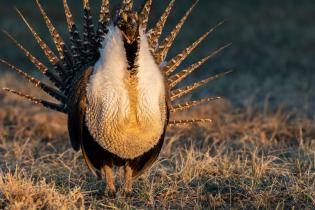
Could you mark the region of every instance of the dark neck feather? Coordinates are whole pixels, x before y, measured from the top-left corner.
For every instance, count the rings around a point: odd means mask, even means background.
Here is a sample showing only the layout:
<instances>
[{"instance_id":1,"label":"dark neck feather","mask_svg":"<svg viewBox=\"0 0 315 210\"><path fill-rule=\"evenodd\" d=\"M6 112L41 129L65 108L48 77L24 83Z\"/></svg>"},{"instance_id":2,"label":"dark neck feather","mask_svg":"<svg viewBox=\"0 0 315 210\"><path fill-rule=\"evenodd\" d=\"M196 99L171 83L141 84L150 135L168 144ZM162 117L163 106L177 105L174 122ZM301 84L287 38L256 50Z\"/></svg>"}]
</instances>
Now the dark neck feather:
<instances>
[{"instance_id":1,"label":"dark neck feather","mask_svg":"<svg viewBox=\"0 0 315 210\"><path fill-rule=\"evenodd\" d=\"M129 70L131 74L135 74L137 70L138 66L137 67L138 54L140 47L140 36L136 41L130 44L129 45L127 41L124 41L124 47L125 47L128 64L128 72Z\"/></svg>"}]
</instances>

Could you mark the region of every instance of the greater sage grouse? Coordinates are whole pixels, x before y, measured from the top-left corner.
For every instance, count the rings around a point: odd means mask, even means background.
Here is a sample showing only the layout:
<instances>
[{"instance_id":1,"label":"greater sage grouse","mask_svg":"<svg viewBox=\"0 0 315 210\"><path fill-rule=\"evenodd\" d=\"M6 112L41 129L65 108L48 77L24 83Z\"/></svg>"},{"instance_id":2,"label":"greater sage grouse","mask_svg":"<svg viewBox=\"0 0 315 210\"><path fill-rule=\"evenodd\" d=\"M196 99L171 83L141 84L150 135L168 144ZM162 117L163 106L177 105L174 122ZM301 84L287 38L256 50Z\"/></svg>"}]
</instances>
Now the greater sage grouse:
<instances>
[{"instance_id":1,"label":"greater sage grouse","mask_svg":"<svg viewBox=\"0 0 315 210\"><path fill-rule=\"evenodd\" d=\"M176 89L177 84L183 80L204 63L228 46L223 46L199 61L176 73L173 73L187 57L216 27L210 29L196 41L173 58L167 61L166 57L175 39L197 2L192 5L176 26L166 38L159 42L164 26L174 4L175 0L171 0L165 11L153 28L147 29L152 0L146 0L140 12L133 11L133 0L123 0L120 7L111 14L109 8L109 0L102 0L96 31L94 26L90 8L89 0L83 0L84 29L82 35L78 30L66 0L62 0L70 36L69 44L66 44L54 26L40 2L35 0L40 12L48 28L58 54L56 55L36 32L32 26L17 8L17 11L50 62L51 66L47 66L34 56L8 32L3 31L25 55L52 83L54 87L44 83L30 76L22 70L2 59L0 61L60 102L55 103L39 99L8 88L4 89L53 110L67 114L68 118L68 127L71 143L75 150L81 149L88 168L97 176L105 175L107 187L110 192L115 192L114 166L124 167L125 175L125 191L132 191L132 180L140 175L150 167L156 160L163 144L165 132L168 126L206 122L211 122L211 119L197 119L174 121L169 121L170 113L189 109L195 106L212 101L219 97L209 98L183 103L171 104L176 100L210 81L222 76L228 72L209 77L193 84Z\"/></svg>"}]
</instances>

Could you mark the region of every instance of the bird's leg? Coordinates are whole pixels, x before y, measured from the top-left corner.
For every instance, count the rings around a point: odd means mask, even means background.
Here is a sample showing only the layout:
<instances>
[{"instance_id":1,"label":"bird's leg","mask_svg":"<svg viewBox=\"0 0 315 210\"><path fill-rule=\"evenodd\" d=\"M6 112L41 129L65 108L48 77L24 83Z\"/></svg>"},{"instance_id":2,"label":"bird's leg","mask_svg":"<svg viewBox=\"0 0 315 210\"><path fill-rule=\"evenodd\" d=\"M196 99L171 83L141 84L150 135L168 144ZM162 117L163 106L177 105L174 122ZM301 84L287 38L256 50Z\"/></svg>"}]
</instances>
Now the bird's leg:
<instances>
[{"instance_id":1,"label":"bird's leg","mask_svg":"<svg viewBox=\"0 0 315 210\"><path fill-rule=\"evenodd\" d=\"M124 179L124 167L119 167L116 174L120 182L123 183Z\"/></svg>"},{"instance_id":2,"label":"bird's leg","mask_svg":"<svg viewBox=\"0 0 315 210\"><path fill-rule=\"evenodd\" d=\"M124 169L125 169L125 192L130 193L132 192L132 177L133 179L132 174L133 172L130 166L128 165L126 165Z\"/></svg>"},{"instance_id":3,"label":"bird's leg","mask_svg":"<svg viewBox=\"0 0 315 210\"><path fill-rule=\"evenodd\" d=\"M107 189L108 189L110 193L115 193L116 189L115 191L115 180L113 170L113 166L108 164L106 164L103 168L103 173L104 171L106 181Z\"/></svg>"}]
</instances>

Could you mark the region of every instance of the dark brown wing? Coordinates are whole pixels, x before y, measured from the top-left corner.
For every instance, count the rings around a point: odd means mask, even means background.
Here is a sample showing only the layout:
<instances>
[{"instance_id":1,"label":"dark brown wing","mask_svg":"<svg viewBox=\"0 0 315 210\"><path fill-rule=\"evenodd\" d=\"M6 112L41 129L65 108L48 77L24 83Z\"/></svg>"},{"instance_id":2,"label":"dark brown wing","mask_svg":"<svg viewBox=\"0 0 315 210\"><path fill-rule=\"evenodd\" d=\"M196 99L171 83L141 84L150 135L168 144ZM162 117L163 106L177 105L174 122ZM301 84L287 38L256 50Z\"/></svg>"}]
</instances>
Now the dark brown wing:
<instances>
[{"instance_id":1,"label":"dark brown wing","mask_svg":"<svg viewBox=\"0 0 315 210\"><path fill-rule=\"evenodd\" d=\"M79 150L81 145L83 133L83 127L85 119L86 103L86 91L87 83L89 78L92 73L92 66L85 71L78 75L72 89L71 88L69 99L67 104L68 106L68 126L69 134L71 142L73 148L77 151Z\"/></svg>"},{"instance_id":2,"label":"dark brown wing","mask_svg":"<svg viewBox=\"0 0 315 210\"><path fill-rule=\"evenodd\" d=\"M101 161L95 156L99 154L97 150L99 145L93 145L95 144L92 138L89 134L88 130L85 123L86 103L86 93L87 83L89 78L92 73L92 66L85 71L80 74L73 85L69 99L68 104L68 127L71 143L73 148L78 151L81 148L83 156L88 167L94 175L99 175L95 169L99 170L102 165L102 161ZM93 152L91 155L91 150Z\"/></svg>"}]
</instances>

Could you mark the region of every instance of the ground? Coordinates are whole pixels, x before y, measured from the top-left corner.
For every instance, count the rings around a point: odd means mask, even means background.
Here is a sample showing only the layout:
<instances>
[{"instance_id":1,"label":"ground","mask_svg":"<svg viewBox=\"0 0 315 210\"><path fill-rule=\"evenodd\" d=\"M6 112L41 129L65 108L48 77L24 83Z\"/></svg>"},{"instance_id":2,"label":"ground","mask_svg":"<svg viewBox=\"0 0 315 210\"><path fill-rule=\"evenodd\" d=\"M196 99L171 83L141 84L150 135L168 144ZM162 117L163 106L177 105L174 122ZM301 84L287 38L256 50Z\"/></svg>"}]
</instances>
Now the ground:
<instances>
[{"instance_id":1,"label":"ground","mask_svg":"<svg viewBox=\"0 0 315 210\"><path fill-rule=\"evenodd\" d=\"M0 129L0 209L33 209L44 208L48 209L71 208L107 208L112 209L155 208L236 209L313 209L315 205L315 119L302 117L295 112L286 113L279 108L276 112L269 111L267 105L263 112L250 107L246 109L234 109L228 102L223 100L191 112L191 116L210 116L215 120L213 124L169 129L163 151L159 159L150 171L135 181L132 196L126 198L120 190L115 198L110 198L107 194L104 181L96 179L88 170L80 154L71 149L66 128L66 117L62 114L56 114L38 106L34 106L16 97L2 92L0 96L1 102ZM1 85L13 84L14 77L7 75ZM38 92L31 89L25 90L40 96ZM184 118L180 114L176 118Z\"/></svg>"},{"instance_id":2,"label":"ground","mask_svg":"<svg viewBox=\"0 0 315 210\"><path fill-rule=\"evenodd\" d=\"M150 170L135 182L132 196L124 196L120 190L115 198L110 198L107 193L104 181L98 180L88 171L80 152L76 153L71 148L66 126L66 115L53 113L0 90L0 209L77 209L81 208L136 209L315 209L315 203L315 77L313 64L315 48L315 4L309 0L301 0L298 5L295 0L278 1L248 0L239 1L219 0L208 1L202 0L176 42L171 55L183 49L200 35L222 20L227 20L182 66L187 65L222 45L232 42L232 46L219 56L205 65L184 83L190 83L225 69L234 69L233 73L198 90L190 97L199 98L206 96L225 96L222 100L192 111L187 114L181 112L175 117L182 118L206 116L214 120L213 124L168 129L165 144L159 159ZM0 26L11 33L38 57L43 58L43 55L27 30L14 12L14 5L21 9L41 35L48 33L34 4L25 1L13 0L0 0ZM0 56L40 78L35 69L5 37L1 35ZM37 89L17 78L15 74L1 66L0 87L11 87L41 97L47 97ZM65 37L66 31L61 2L56 6L55 2L42 0L57 27ZM178 1L167 29L168 31L191 4L182 4ZM81 5L69 0L77 22L82 21L80 9ZM167 3L162 0L153 12L153 19L156 19ZM94 11L99 6L91 1ZM42 36L49 40L49 36Z\"/></svg>"}]
</instances>

